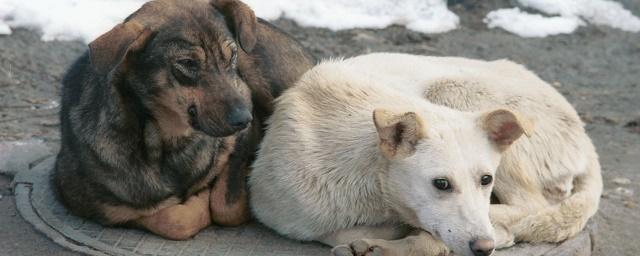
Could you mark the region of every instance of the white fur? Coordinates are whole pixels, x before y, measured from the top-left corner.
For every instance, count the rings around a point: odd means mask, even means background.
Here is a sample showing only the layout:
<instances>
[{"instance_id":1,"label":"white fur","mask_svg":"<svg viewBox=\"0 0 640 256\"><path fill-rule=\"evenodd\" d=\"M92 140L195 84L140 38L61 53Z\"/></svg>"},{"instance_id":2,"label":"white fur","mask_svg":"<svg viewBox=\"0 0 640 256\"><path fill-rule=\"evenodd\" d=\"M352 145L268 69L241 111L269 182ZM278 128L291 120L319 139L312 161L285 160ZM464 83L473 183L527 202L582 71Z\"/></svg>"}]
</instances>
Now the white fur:
<instances>
[{"instance_id":1,"label":"white fur","mask_svg":"<svg viewBox=\"0 0 640 256\"><path fill-rule=\"evenodd\" d=\"M542 242L555 242L563 240L579 232L597 209L602 186L597 155L575 111L566 100L549 85L521 66L505 60L489 62L457 58L431 57L382 53L361 56L341 61L328 61L320 64L305 74L294 88L288 90L278 99L250 178L251 204L254 214L262 223L291 238L303 240L319 240L332 245L351 242L340 238L356 227L407 224L428 231L458 254L472 255L467 243L475 239L496 239L500 247L508 246L517 241ZM378 147L379 138L372 117L373 110L379 108L400 112L415 112L424 121L426 137L420 140L411 156L400 159L386 159ZM491 142L481 124L481 115L498 107L521 113L535 122L532 136L518 140L502 154ZM495 175L494 192L502 204L489 206L490 187L480 186L478 182L483 174ZM447 176L454 182L456 191L448 195L433 188L432 179ZM420 244L414 238L408 246ZM380 238L372 232L370 238ZM490 222L495 223L496 235ZM429 255L426 251L415 255Z\"/></svg>"}]
</instances>

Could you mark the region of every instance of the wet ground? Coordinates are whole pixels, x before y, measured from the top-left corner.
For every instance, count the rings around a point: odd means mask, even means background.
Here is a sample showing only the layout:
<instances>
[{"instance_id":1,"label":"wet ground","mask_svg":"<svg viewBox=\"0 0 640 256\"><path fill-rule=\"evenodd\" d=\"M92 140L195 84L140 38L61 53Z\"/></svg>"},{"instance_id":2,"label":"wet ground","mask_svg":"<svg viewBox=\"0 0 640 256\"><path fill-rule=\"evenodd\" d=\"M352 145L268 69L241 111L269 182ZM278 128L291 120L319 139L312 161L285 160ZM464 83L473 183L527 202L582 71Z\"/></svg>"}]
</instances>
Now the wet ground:
<instances>
[{"instance_id":1,"label":"wet ground","mask_svg":"<svg viewBox=\"0 0 640 256\"><path fill-rule=\"evenodd\" d=\"M595 26L583 27L573 34L539 39L524 39L500 30L489 30L481 21L487 12L502 6L508 6L509 1L461 0L451 7L461 18L460 28L446 34L428 35L409 31L401 27L392 27L382 30L359 29L334 32L325 29L303 28L285 19L274 23L298 39L318 57L352 56L369 52L390 51L429 55L458 56L491 60L505 58L524 64L558 89L576 108L587 124L587 130L599 152L605 181L605 190L599 212L594 219L594 251L596 255L640 255L640 244L637 239L640 229L640 97L640 34ZM12 36L0 36L0 142L34 138L43 140L54 149L59 143L57 111L61 77L68 65L86 49L81 42L42 42L36 31L17 29ZM65 255L69 253L37 233L17 215L9 185L11 178L7 176L0 177L0 255ZM622 0L623 4L635 14L640 16L640 1Z\"/></svg>"}]
</instances>

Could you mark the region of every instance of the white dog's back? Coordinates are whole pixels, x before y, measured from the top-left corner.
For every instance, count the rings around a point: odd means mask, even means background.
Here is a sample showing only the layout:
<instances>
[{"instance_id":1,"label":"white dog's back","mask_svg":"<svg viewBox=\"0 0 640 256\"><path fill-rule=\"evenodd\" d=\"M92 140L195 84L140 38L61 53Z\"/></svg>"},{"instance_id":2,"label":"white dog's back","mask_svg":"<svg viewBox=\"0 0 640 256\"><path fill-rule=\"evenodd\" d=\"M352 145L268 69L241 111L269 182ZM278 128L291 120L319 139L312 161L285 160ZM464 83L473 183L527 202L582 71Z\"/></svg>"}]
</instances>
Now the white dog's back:
<instances>
[{"instance_id":1,"label":"white dog's back","mask_svg":"<svg viewBox=\"0 0 640 256\"><path fill-rule=\"evenodd\" d=\"M346 168L353 171L348 175L361 176L372 175L376 172L361 172L380 165L375 145L376 131L370 123L373 108L382 105L391 108L410 109L424 99L441 106L441 110L480 111L498 108L505 108L519 112L532 119L536 126L532 138L518 141L505 153L497 173L494 191L501 203L515 207L491 210L492 220L509 227L516 240L539 241L560 241L578 232L596 211L602 187L600 169L595 151L576 112L564 98L549 85L521 66L505 60L489 62L457 58L430 57L383 53L362 56L341 61L321 63L303 76L297 86L289 90L278 100L250 180L252 208L259 220L283 234L300 239L315 239L320 235L333 230L360 224L374 224L388 221L389 215L379 193L380 189L374 177L354 179L325 180L333 170ZM373 87L346 88L341 82L348 83L355 80L361 85L370 83ZM358 197L367 199L366 203L347 201ZM305 86L308 81L325 86ZM363 159L351 159L355 155L371 157ZM363 181L359 184L348 183L354 180ZM403 102L397 106L392 102ZM357 130L369 132L349 132Z\"/></svg>"},{"instance_id":2,"label":"white dog's back","mask_svg":"<svg viewBox=\"0 0 640 256\"><path fill-rule=\"evenodd\" d=\"M377 181L377 172L371 169L379 168L383 160L379 158L377 144L378 136L372 122L372 113L375 107L384 106L395 109L399 108L393 102L403 102L402 108L411 108L411 101L422 101L417 97L407 97L399 92L375 85L381 82L374 77L353 76L353 70L339 62L325 62L306 73L293 90L289 90L276 101L277 108L268 122L268 132L262 142L259 157L255 162L250 182L253 211L260 221L286 235L300 240L312 240L325 233L365 223L373 224L386 222L389 218ZM350 200L359 198L357 202Z\"/></svg>"},{"instance_id":3,"label":"white dog's back","mask_svg":"<svg viewBox=\"0 0 640 256\"><path fill-rule=\"evenodd\" d=\"M346 60L348 64L358 67L363 72L392 75L399 81L390 84L407 93L423 95L428 100L433 103L464 111L474 111L502 107L520 112L532 119L535 124L534 136L525 140L518 140L504 155L498 172L494 192L502 204L518 206L517 210L492 209L492 220L509 227L517 240L533 242L552 242L561 241L571 236L583 228L587 221L597 210L602 187L599 161L591 141L586 134L583 124L574 108L551 86L522 66L507 60L500 60L489 62L461 58L417 56L413 55L381 53L368 55Z\"/></svg>"},{"instance_id":4,"label":"white dog's back","mask_svg":"<svg viewBox=\"0 0 640 256\"><path fill-rule=\"evenodd\" d=\"M501 171L518 171L509 175L525 179L532 189L547 188L546 199L540 202L527 198L528 204L545 204L547 200L556 203L568 196L572 189L572 182L574 177L585 175L589 163L594 157L595 152L590 140L585 133L582 122L574 109L555 89L522 66L507 60L500 60L489 62L460 58L419 56L402 54L380 53L345 60L345 65L352 65L359 72L391 76L394 81L387 83L400 91L413 95L421 95L433 103L464 111L479 111L501 107L517 111L532 119L535 124L535 133L540 134L527 140L518 141L503 160L505 162L513 161L524 167L503 169ZM506 186L511 184L499 184L496 189Z\"/></svg>"}]
</instances>

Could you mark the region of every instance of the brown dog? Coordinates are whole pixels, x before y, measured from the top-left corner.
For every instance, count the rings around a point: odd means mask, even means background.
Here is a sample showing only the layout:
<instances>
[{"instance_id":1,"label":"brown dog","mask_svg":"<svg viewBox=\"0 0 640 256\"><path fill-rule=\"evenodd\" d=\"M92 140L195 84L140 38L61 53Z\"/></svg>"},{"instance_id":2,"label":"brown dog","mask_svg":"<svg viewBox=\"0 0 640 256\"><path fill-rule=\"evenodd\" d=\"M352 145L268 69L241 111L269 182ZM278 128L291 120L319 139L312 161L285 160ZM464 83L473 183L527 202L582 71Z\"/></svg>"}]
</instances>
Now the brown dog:
<instances>
[{"instance_id":1,"label":"brown dog","mask_svg":"<svg viewBox=\"0 0 640 256\"><path fill-rule=\"evenodd\" d=\"M61 114L62 143L54 173L54 185L62 201L73 213L109 225L121 224L138 226L170 239L187 239L212 222L223 225L239 225L248 219L245 177L261 134L262 122L272 112L272 100L315 63L313 59L294 39L265 22L256 18L252 10L237 0L190 1L156 0L147 3L120 24L91 43L88 52L73 65L64 79Z\"/></svg>"}]
</instances>

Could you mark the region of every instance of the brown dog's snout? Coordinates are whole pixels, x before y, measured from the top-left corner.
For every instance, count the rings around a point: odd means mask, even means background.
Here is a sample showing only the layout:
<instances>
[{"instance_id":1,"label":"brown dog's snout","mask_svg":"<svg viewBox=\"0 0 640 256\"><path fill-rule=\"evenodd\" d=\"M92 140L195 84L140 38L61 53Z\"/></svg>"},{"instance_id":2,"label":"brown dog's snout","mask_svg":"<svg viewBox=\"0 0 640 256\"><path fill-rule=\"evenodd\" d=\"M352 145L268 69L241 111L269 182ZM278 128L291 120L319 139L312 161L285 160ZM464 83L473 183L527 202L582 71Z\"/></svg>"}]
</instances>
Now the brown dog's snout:
<instances>
[{"instance_id":1,"label":"brown dog's snout","mask_svg":"<svg viewBox=\"0 0 640 256\"><path fill-rule=\"evenodd\" d=\"M228 112L227 117L227 121L229 124L231 126L235 129L242 129L246 128L251 121L252 121L253 117L250 111L245 107L234 107Z\"/></svg>"},{"instance_id":2,"label":"brown dog's snout","mask_svg":"<svg viewBox=\"0 0 640 256\"><path fill-rule=\"evenodd\" d=\"M187 110L187 112L189 116L189 122L192 127L196 129L199 129L198 119L197 117L198 111L195 105L190 105Z\"/></svg>"},{"instance_id":3,"label":"brown dog's snout","mask_svg":"<svg viewBox=\"0 0 640 256\"><path fill-rule=\"evenodd\" d=\"M495 247L495 244L493 240L489 239L477 239L479 240L474 240L469 242L469 245L471 250L475 256L487 256L491 255L494 251Z\"/></svg>"},{"instance_id":4,"label":"brown dog's snout","mask_svg":"<svg viewBox=\"0 0 640 256\"><path fill-rule=\"evenodd\" d=\"M197 116L197 109L195 105L190 105L187 110L188 113L191 118L196 118Z\"/></svg>"},{"instance_id":5,"label":"brown dog's snout","mask_svg":"<svg viewBox=\"0 0 640 256\"><path fill-rule=\"evenodd\" d=\"M249 126L253 119L252 113L245 103L235 100L228 101L222 104L220 101L216 102L213 100L199 104L193 104L188 106L186 110L189 118L190 125L196 130L201 131L213 137L225 137L244 129Z\"/></svg>"}]
</instances>

